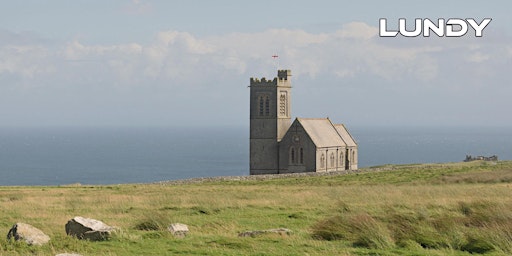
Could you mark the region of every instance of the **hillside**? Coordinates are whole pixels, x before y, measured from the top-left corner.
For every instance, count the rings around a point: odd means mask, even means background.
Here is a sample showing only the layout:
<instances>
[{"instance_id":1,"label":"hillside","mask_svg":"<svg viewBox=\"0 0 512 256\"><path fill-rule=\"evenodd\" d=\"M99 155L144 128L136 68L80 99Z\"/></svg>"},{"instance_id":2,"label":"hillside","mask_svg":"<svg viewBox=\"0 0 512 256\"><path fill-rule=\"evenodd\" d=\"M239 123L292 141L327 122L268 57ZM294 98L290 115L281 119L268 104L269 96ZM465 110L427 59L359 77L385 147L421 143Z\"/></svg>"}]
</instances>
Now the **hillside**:
<instances>
[{"instance_id":1,"label":"hillside","mask_svg":"<svg viewBox=\"0 0 512 256\"><path fill-rule=\"evenodd\" d=\"M464 163L389 165L364 169L356 173L307 176L297 175L259 178L222 178L148 184L133 184L102 186L73 185L49 187L0 187L0 231L5 235L15 222L24 222L39 228L51 237L50 243L39 247L0 239L0 255L53 255L66 252L87 255L169 255L173 254L192 255L469 255L473 253L484 253L490 255L508 255L512 253L512 191L510 187L512 180L512 161L488 162L477 162ZM99 242L81 241L65 235L64 224L76 215L100 220L120 229L110 240ZM238 237L239 232L264 229L289 228L292 234L265 234L255 237ZM183 239L173 237L166 229L168 225L176 222L187 224L191 232Z\"/></svg>"}]
</instances>

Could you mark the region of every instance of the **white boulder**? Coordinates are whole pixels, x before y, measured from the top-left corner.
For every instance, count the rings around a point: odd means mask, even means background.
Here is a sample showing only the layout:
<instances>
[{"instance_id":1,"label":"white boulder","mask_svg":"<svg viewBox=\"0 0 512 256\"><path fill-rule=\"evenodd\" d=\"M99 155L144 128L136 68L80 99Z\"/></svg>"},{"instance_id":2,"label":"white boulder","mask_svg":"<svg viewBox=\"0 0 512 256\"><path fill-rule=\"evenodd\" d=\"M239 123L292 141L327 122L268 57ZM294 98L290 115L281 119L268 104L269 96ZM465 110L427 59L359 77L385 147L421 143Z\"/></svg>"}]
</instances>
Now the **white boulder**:
<instances>
[{"instance_id":1,"label":"white boulder","mask_svg":"<svg viewBox=\"0 0 512 256\"><path fill-rule=\"evenodd\" d=\"M111 234L116 229L98 220L77 216L67 222L65 226L66 233L71 236L75 236L79 239L82 239L94 241L106 240L110 238Z\"/></svg>"},{"instance_id":2,"label":"white boulder","mask_svg":"<svg viewBox=\"0 0 512 256\"><path fill-rule=\"evenodd\" d=\"M48 243L51 238L40 230L28 224L22 223L15 223L9 231L7 237L8 240L13 239L17 241L23 241L30 245L42 245Z\"/></svg>"}]
</instances>

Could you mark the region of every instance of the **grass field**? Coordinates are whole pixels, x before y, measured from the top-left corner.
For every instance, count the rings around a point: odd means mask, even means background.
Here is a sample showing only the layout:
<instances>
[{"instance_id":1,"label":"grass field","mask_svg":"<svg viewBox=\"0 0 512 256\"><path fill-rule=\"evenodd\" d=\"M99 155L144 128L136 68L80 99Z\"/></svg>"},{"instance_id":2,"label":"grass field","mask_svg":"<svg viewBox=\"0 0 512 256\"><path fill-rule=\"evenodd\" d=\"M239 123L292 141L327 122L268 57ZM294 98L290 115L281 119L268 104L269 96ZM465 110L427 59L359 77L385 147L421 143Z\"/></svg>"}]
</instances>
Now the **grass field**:
<instances>
[{"instance_id":1,"label":"grass field","mask_svg":"<svg viewBox=\"0 0 512 256\"><path fill-rule=\"evenodd\" d=\"M382 166L368 169L361 173L331 176L295 177L263 180L231 181L212 181L199 184L134 184L103 186L74 185L51 187L0 187L0 231L5 235L15 222L28 223L40 229L51 237L50 243L42 246L28 246L23 243L0 239L0 255L53 255L66 252L87 255L343 255L470 255L475 254L498 255L512 255L512 161L501 161L496 163L484 162ZM64 224L76 215L100 220L120 229L110 240L98 242L82 241L65 235ZM283 227L294 231L289 235L267 234L256 237L237 237L240 232ZM190 231L189 235L182 239L173 237L165 228L173 222L188 224Z\"/></svg>"}]
</instances>

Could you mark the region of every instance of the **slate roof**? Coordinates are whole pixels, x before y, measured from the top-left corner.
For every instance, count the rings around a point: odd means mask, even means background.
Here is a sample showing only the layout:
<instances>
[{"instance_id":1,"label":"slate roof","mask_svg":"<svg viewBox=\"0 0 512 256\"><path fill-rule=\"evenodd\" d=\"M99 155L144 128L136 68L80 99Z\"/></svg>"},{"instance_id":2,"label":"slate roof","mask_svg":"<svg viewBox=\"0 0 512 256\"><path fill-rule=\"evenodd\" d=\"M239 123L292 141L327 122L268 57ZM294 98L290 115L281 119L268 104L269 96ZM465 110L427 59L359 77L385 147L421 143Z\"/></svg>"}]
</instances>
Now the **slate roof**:
<instances>
[{"instance_id":1,"label":"slate roof","mask_svg":"<svg viewBox=\"0 0 512 256\"><path fill-rule=\"evenodd\" d=\"M325 147L348 146L356 146L355 142L346 129L343 125L335 125L327 118L297 118L298 122L301 124L305 131L309 136L317 147Z\"/></svg>"},{"instance_id":2,"label":"slate roof","mask_svg":"<svg viewBox=\"0 0 512 256\"><path fill-rule=\"evenodd\" d=\"M343 124L334 124L334 126L336 129L338 133L346 144L347 146L352 147L356 147L357 145L357 144L346 128Z\"/></svg>"}]
</instances>

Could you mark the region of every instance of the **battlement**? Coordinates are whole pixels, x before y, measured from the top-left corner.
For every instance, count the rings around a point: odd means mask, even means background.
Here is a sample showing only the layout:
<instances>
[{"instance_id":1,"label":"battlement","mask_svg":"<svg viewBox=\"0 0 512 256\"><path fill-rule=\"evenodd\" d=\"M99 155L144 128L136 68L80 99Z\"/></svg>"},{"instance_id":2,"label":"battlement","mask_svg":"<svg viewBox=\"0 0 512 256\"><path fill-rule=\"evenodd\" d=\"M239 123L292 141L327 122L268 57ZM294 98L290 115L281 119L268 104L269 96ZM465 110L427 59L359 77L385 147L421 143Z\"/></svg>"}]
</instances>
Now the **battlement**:
<instances>
[{"instance_id":1,"label":"battlement","mask_svg":"<svg viewBox=\"0 0 512 256\"><path fill-rule=\"evenodd\" d=\"M278 83L283 86L283 83L289 82L289 77L291 77L291 70L278 70L278 76L272 79L273 80L267 80L264 76L260 79L251 77L250 80L250 86L278 86Z\"/></svg>"},{"instance_id":2,"label":"battlement","mask_svg":"<svg viewBox=\"0 0 512 256\"><path fill-rule=\"evenodd\" d=\"M292 76L291 75L291 70L278 70L278 78L281 80L288 80L288 77Z\"/></svg>"},{"instance_id":3,"label":"battlement","mask_svg":"<svg viewBox=\"0 0 512 256\"><path fill-rule=\"evenodd\" d=\"M250 86L277 86L277 78L275 78L272 80L268 80L264 77L260 79L251 77L250 80Z\"/></svg>"}]
</instances>

